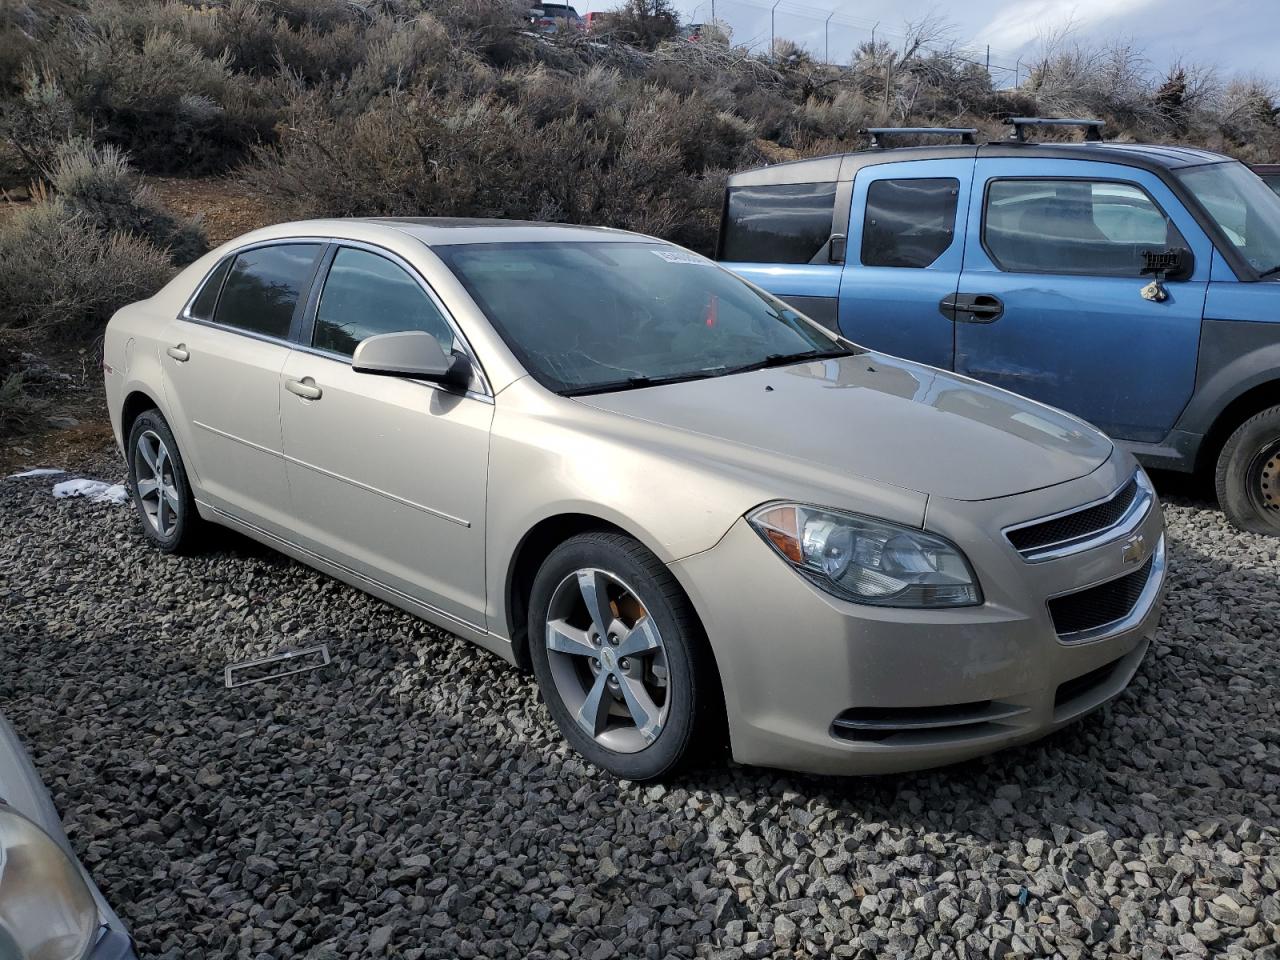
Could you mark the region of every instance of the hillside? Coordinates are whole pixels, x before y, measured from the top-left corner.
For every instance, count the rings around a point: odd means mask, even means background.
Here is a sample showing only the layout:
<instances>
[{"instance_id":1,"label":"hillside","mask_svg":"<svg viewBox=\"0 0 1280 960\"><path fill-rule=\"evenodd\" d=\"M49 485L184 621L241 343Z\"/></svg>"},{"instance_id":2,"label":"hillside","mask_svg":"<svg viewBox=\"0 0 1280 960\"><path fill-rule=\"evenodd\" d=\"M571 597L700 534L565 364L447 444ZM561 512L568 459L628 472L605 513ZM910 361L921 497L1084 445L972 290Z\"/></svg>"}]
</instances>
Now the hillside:
<instances>
[{"instance_id":1,"label":"hillside","mask_svg":"<svg viewBox=\"0 0 1280 960\"><path fill-rule=\"evenodd\" d=\"M1250 160L1280 153L1276 95L1261 81L1221 82L1212 70L1188 65L1154 77L1128 45L1088 49L1060 41L1046 49L1018 90L996 90L988 73L957 53L936 19L906 26L901 45L867 44L855 51L852 67L827 67L784 40L767 56L747 54L710 29L700 42L681 41L664 3L630 2L605 32L533 34L514 0L0 0L0 185L11 199L0 215L0 384L0 430L13 430L24 417L16 351L47 353L89 345L118 304L145 295L204 248L261 223L300 217L359 214L495 216L603 224L656 234L704 252L713 245L725 176L734 170L786 158L861 148L866 125L973 125L999 137L1004 115L1101 115L1112 137L1206 145Z\"/></svg>"}]
</instances>

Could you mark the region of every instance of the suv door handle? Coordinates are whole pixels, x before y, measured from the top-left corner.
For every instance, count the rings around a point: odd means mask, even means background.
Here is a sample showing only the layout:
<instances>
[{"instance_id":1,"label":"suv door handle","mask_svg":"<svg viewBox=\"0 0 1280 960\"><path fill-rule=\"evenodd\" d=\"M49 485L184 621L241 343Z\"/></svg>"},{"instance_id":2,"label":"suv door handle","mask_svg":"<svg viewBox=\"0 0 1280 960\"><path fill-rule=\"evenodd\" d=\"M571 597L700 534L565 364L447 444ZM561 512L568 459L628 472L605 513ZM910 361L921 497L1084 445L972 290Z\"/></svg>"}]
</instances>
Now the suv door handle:
<instances>
[{"instance_id":1,"label":"suv door handle","mask_svg":"<svg viewBox=\"0 0 1280 960\"><path fill-rule=\"evenodd\" d=\"M184 342L175 346L169 346L166 350L167 355L176 361L181 362L185 362L189 360L190 354L186 348Z\"/></svg>"},{"instance_id":2,"label":"suv door handle","mask_svg":"<svg viewBox=\"0 0 1280 960\"><path fill-rule=\"evenodd\" d=\"M955 294L943 298L939 303L939 308L943 315L957 322L990 323L1002 316L1004 311L1004 304L998 297L988 294Z\"/></svg>"},{"instance_id":3,"label":"suv door handle","mask_svg":"<svg viewBox=\"0 0 1280 960\"><path fill-rule=\"evenodd\" d=\"M286 389L305 400L316 400L322 397L322 390L311 377L306 377L299 380L286 380L285 385Z\"/></svg>"}]
</instances>

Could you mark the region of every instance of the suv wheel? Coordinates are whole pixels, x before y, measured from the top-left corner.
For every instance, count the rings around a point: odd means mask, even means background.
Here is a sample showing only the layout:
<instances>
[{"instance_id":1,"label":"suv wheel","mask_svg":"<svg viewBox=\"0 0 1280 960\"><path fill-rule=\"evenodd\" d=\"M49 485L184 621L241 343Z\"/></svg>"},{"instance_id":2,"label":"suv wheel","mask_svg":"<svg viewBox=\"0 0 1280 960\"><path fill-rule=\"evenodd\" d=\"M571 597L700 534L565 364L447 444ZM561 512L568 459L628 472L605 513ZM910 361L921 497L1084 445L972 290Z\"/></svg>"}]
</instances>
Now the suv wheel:
<instances>
[{"instance_id":1,"label":"suv wheel","mask_svg":"<svg viewBox=\"0 0 1280 960\"><path fill-rule=\"evenodd\" d=\"M1280 536L1280 405L1263 411L1241 424L1230 437L1219 455L1215 476L1217 497L1228 518L1237 526L1245 530L1265 535Z\"/></svg>"},{"instance_id":2,"label":"suv wheel","mask_svg":"<svg viewBox=\"0 0 1280 960\"><path fill-rule=\"evenodd\" d=\"M158 410L152 409L139 415L132 425L128 440L128 472L133 502L140 518L143 532L152 543L165 553L183 552L194 546L200 537L202 525L177 445L169 426Z\"/></svg>"},{"instance_id":3,"label":"suv wheel","mask_svg":"<svg viewBox=\"0 0 1280 960\"><path fill-rule=\"evenodd\" d=\"M543 697L563 736L585 759L619 777L639 782L669 775L692 756L694 737L715 739L718 697L714 670L700 626L686 597L666 567L639 543L621 534L590 532L572 537L551 552L536 576L531 594L529 630L533 667Z\"/></svg>"}]
</instances>

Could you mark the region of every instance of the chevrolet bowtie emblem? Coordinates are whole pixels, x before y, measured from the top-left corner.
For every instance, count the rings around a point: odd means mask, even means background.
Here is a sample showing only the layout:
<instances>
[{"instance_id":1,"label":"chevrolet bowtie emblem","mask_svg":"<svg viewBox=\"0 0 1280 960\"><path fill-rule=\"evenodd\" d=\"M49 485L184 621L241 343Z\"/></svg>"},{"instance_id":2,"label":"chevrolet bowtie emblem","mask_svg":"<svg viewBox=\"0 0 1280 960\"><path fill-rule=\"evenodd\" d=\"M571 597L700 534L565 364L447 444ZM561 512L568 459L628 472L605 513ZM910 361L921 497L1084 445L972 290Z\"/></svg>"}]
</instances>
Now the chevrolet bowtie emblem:
<instances>
[{"instance_id":1,"label":"chevrolet bowtie emblem","mask_svg":"<svg viewBox=\"0 0 1280 960\"><path fill-rule=\"evenodd\" d=\"M1135 534L1124 545L1122 556L1122 564L1127 565L1140 563L1144 560L1146 553L1146 544L1145 537L1141 534Z\"/></svg>"}]
</instances>

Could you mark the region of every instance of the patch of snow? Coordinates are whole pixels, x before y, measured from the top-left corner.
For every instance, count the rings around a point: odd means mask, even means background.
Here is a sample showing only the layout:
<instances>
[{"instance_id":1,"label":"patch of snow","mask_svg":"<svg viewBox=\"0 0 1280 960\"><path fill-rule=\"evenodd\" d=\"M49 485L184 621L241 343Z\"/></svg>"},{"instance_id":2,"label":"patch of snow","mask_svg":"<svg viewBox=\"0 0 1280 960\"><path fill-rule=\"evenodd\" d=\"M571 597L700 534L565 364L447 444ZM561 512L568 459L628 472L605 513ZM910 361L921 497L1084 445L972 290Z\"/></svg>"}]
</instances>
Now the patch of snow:
<instances>
[{"instance_id":1,"label":"patch of snow","mask_svg":"<svg viewBox=\"0 0 1280 960\"><path fill-rule=\"evenodd\" d=\"M66 472L59 468L36 468L25 471L9 475L6 479L11 479L33 477L59 475Z\"/></svg>"},{"instance_id":2,"label":"patch of snow","mask_svg":"<svg viewBox=\"0 0 1280 960\"><path fill-rule=\"evenodd\" d=\"M126 503L128 499L128 493L123 484L110 484L104 481L79 478L61 482L54 485L52 491L55 498L87 497L94 502L103 502L119 505Z\"/></svg>"}]
</instances>

